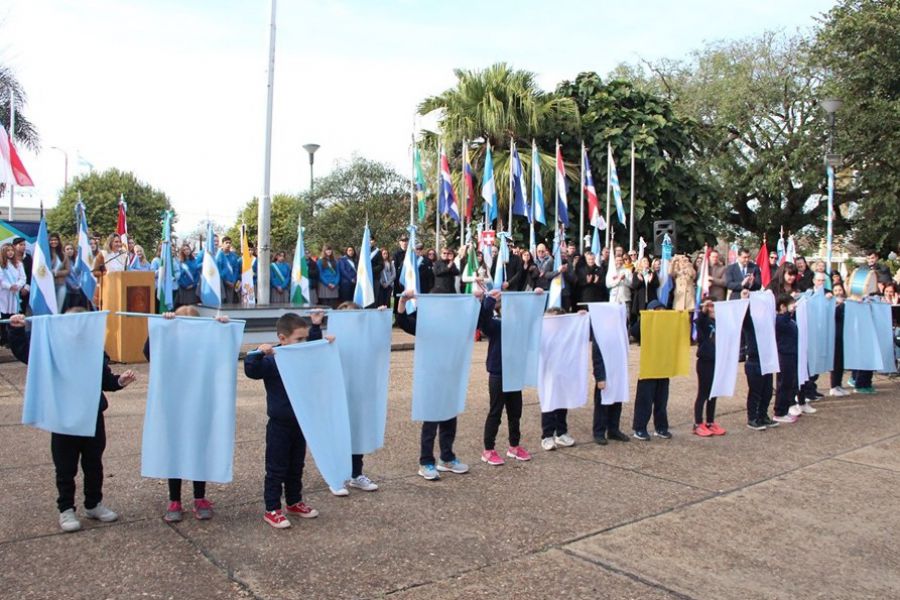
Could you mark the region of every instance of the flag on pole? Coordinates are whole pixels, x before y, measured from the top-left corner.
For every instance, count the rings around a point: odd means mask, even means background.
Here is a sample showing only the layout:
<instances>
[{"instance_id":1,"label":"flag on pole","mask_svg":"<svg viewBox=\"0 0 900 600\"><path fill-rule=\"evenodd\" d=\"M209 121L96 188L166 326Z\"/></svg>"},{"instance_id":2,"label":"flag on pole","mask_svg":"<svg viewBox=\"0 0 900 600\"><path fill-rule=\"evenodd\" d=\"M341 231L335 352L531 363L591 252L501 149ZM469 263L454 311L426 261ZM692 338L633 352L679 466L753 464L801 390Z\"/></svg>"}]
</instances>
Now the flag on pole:
<instances>
[{"instance_id":1,"label":"flag on pole","mask_svg":"<svg viewBox=\"0 0 900 600\"><path fill-rule=\"evenodd\" d=\"M708 297L709 289L709 257L711 249L705 245L702 263L697 275L695 306L692 322L692 339L696 340L697 335L696 322L700 312L702 300Z\"/></svg>"},{"instance_id":2,"label":"flag on pole","mask_svg":"<svg viewBox=\"0 0 900 600\"><path fill-rule=\"evenodd\" d=\"M171 211L166 211L164 215L160 257L160 264L157 273L157 279L156 283L157 291L157 303L159 312L164 313L174 311L171 240Z\"/></svg>"},{"instance_id":3,"label":"flag on pole","mask_svg":"<svg viewBox=\"0 0 900 600\"><path fill-rule=\"evenodd\" d=\"M586 148L582 145L583 160L584 168L584 190L588 200L588 207L589 223L598 230L606 230L606 224L601 212L598 198L593 180L588 154ZM596 233L594 237L599 237Z\"/></svg>"},{"instance_id":4,"label":"flag on pole","mask_svg":"<svg viewBox=\"0 0 900 600\"><path fill-rule=\"evenodd\" d=\"M530 222L536 221L546 225L544 201L540 163L540 156L535 142L533 140L532 149L532 167L531 171L532 181L532 193L531 214Z\"/></svg>"},{"instance_id":5,"label":"flag on pole","mask_svg":"<svg viewBox=\"0 0 900 600\"><path fill-rule=\"evenodd\" d=\"M639 250L637 259L637 263L640 263L644 256L647 245L645 241L641 235L639 238ZM635 267L636 269L638 265L636 263Z\"/></svg>"},{"instance_id":6,"label":"flag on pole","mask_svg":"<svg viewBox=\"0 0 900 600\"><path fill-rule=\"evenodd\" d=\"M529 217L527 193L525 185L524 169L514 141L511 139L511 157L510 176L512 184L513 195L512 204L512 214L522 216Z\"/></svg>"},{"instance_id":7,"label":"flag on pole","mask_svg":"<svg viewBox=\"0 0 900 600\"><path fill-rule=\"evenodd\" d=\"M418 146L414 146L414 153L415 189L418 209L418 221L424 220L426 213L426 204L425 200L427 192L426 181L423 172L421 162L421 157ZM304 297L308 301L309 297L307 293Z\"/></svg>"},{"instance_id":8,"label":"flag on pole","mask_svg":"<svg viewBox=\"0 0 900 600\"><path fill-rule=\"evenodd\" d=\"M213 226L211 221L207 221L207 236L202 258L201 289L200 299L203 305L219 308L221 305L221 277L215 259L216 252Z\"/></svg>"},{"instance_id":9,"label":"flag on pole","mask_svg":"<svg viewBox=\"0 0 900 600\"><path fill-rule=\"evenodd\" d=\"M662 255L660 267L658 300L666 307L668 304L669 296L674 286L674 280L670 274L672 255L673 257L673 247L671 239L668 234L664 234L661 250Z\"/></svg>"},{"instance_id":10,"label":"flag on pole","mask_svg":"<svg viewBox=\"0 0 900 600\"><path fill-rule=\"evenodd\" d=\"M620 223L625 224L626 220L624 208L622 200L621 190L618 178L611 148L611 145L608 145L608 154L609 180L615 202L617 214Z\"/></svg>"},{"instance_id":11,"label":"flag on pole","mask_svg":"<svg viewBox=\"0 0 900 600\"><path fill-rule=\"evenodd\" d=\"M768 251L765 238L764 238L758 254L756 258L756 263L760 272L760 282L763 289L767 288L771 280L771 271L768 256Z\"/></svg>"},{"instance_id":12,"label":"flag on pole","mask_svg":"<svg viewBox=\"0 0 900 600\"><path fill-rule=\"evenodd\" d=\"M557 140L556 149L556 164L555 168L556 186L556 200L559 219L565 226L569 225L567 206L566 180L565 169L560 146Z\"/></svg>"},{"instance_id":13,"label":"flag on pole","mask_svg":"<svg viewBox=\"0 0 900 600\"><path fill-rule=\"evenodd\" d=\"M478 286L474 279L477 275L478 263L474 244L469 244L467 251L466 264L465 263L464 275L466 279L471 280L466 283L464 289L465 293L473 293Z\"/></svg>"},{"instance_id":14,"label":"flag on pole","mask_svg":"<svg viewBox=\"0 0 900 600\"><path fill-rule=\"evenodd\" d=\"M33 315L44 315L55 314L59 312L56 293L46 222L42 214L40 222L38 234L33 250L33 257L31 291L29 298L29 305Z\"/></svg>"},{"instance_id":15,"label":"flag on pole","mask_svg":"<svg viewBox=\"0 0 900 600\"><path fill-rule=\"evenodd\" d=\"M550 281L550 289L548 295L548 308L561 308L561 295L563 287L563 274L560 272L562 264L562 248L565 243L564 236L561 240L560 233L560 229L557 225L553 243L554 249L554 272L559 273Z\"/></svg>"},{"instance_id":16,"label":"flag on pole","mask_svg":"<svg viewBox=\"0 0 900 600\"><path fill-rule=\"evenodd\" d=\"M470 162L468 144L466 141L463 150L463 178L464 196L466 204L465 211L465 216L468 221L471 221L474 209L475 198L474 179L474 172Z\"/></svg>"},{"instance_id":17,"label":"flag on pole","mask_svg":"<svg viewBox=\"0 0 900 600\"><path fill-rule=\"evenodd\" d=\"M506 266L509 261L509 255L508 240L511 235L507 232L502 231L497 234L498 248L497 265L493 276L494 288L498 289L502 289L503 284L506 279Z\"/></svg>"},{"instance_id":18,"label":"flag on pole","mask_svg":"<svg viewBox=\"0 0 900 600\"><path fill-rule=\"evenodd\" d=\"M458 206L452 183L449 162L444 147L441 145L440 156L440 173L441 177L439 193L439 204L441 214L449 214L451 218L457 222L461 220Z\"/></svg>"},{"instance_id":19,"label":"flag on pole","mask_svg":"<svg viewBox=\"0 0 900 600\"><path fill-rule=\"evenodd\" d=\"M75 264L73 268L79 280L81 289L87 301L93 305L95 291L97 286L97 281L92 271L93 267L93 255L91 250L86 221L85 207L82 203L80 191L75 209L77 228L77 254Z\"/></svg>"},{"instance_id":20,"label":"flag on pole","mask_svg":"<svg viewBox=\"0 0 900 600\"><path fill-rule=\"evenodd\" d=\"M784 262L785 252L785 244L783 227L780 232L780 236L776 246L777 252L777 263L780 267Z\"/></svg>"},{"instance_id":21,"label":"flag on pole","mask_svg":"<svg viewBox=\"0 0 900 600\"><path fill-rule=\"evenodd\" d=\"M123 249L127 254L128 248L128 242L127 219L126 212L127 214L127 205L124 200L124 194L120 194L118 208L117 233L121 239Z\"/></svg>"},{"instance_id":22,"label":"flag on pole","mask_svg":"<svg viewBox=\"0 0 900 600\"><path fill-rule=\"evenodd\" d=\"M367 307L375 303L375 297L371 259L372 252L370 240L370 232L367 223L364 228L357 268L357 280L354 292L354 302L358 305L363 308Z\"/></svg>"},{"instance_id":23,"label":"flag on pole","mask_svg":"<svg viewBox=\"0 0 900 600\"><path fill-rule=\"evenodd\" d=\"M294 255L291 276L291 282L290 303L297 305L305 305L310 303L310 291L308 273L308 266L303 236L302 217L298 219L297 240Z\"/></svg>"},{"instance_id":24,"label":"flag on pole","mask_svg":"<svg viewBox=\"0 0 900 600\"><path fill-rule=\"evenodd\" d=\"M498 206L498 202L491 150L490 142L488 142L487 147L481 192L481 195L484 200L484 210L488 223L491 223L497 219Z\"/></svg>"},{"instance_id":25,"label":"flag on pole","mask_svg":"<svg viewBox=\"0 0 900 600\"><path fill-rule=\"evenodd\" d=\"M419 291L418 262L415 252L415 226L411 225L407 227L408 233L408 242L406 251L399 275L399 280L405 291L408 290L414 290L417 295ZM416 307L416 302L414 299L407 302L406 309L409 314L415 313Z\"/></svg>"},{"instance_id":26,"label":"flag on pole","mask_svg":"<svg viewBox=\"0 0 900 600\"><path fill-rule=\"evenodd\" d=\"M599 231L601 230L597 227L594 227L591 245L591 251L595 256L599 256L602 249Z\"/></svg>"},{"instance_id":27,"label":"flag on pole","mask_svg":"<svg viewBox=\"0 0 900 600\"><path fill-rule=\"evenodd\" d=\"M249 243L246 224L242 224L241 229L241 302L246 305L252 305L256 303L255 294L255 287L253 279L253 257L250 252Z\"/></svg>"},{"instance_id":28,"label":"flag on pole","mask_svg":"<svg viewBox=\"0 0 900 600\"><path fill-rule=\"evenodd\" d=\"M6 129L0 124L0 184L11 184L25 187L34 185L15 149L11 135L8 135Z\"/></svg>"},{"instance_id":29,"label":"flag on pole","mask_svg":"<svg viewBox=\"0 0 900 600\"><path fill-rule=\"evenodd\" d=\"M784 262L795 263L796 253L795 244L793 235L788 235L787 246L784 256Z\"/></svg>"}]
</instances>

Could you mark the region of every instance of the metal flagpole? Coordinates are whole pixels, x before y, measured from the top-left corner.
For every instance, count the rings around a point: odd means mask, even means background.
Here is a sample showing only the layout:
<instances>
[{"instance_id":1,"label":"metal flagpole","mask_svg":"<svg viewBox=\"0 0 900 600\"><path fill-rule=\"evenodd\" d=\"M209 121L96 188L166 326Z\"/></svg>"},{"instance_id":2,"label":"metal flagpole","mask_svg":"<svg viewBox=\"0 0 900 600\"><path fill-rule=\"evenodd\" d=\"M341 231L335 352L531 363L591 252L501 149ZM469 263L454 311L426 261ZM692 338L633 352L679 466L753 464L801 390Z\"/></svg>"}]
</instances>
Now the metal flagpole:
<instances>
[{"instance_id":1,"label":"metal flagpole","mask_svg":"<svg viewBox=\"0 0 900 600\"><path fill-rule=\"evenodd\" d=\"M462 164L461 177L461 187L463 191L463 197L460 203L460 247L464 247L465 243L464 238L464 234L466 219L466 215L468 207L468 189L465 169L467 160L466 147L467 143L464 138L462 141L462 149L461 160Z\"/></svg>"},{"instance_id":2,"label":"metal flagpole","mask_svg":"<svg viewBox=\"0 0 900 600\"><path fill-rule=\"evenodd\" d=\"M437 175L437 191L435 211L435 250L438 256L440 253L440 208L441 210L439 199L441 196L442 191L441 180L441 148L439 138L436 138L436 163L437 167L436 171Z\"/></svg>"},{"instance_id":3,"label":"metal flagpole","mask_svg":"<svg viewBox=\"0 0 900 600\"><path fill-rule=\"evenodd\" d=\"M555 209L554 232L556 236L558 236L559 218L559 202L558 193L559 165L557 161L560 154L560 145L558 139L556 141L556 147L554 173L554 201Z\"/></svg>"},{"instance_id":4,"label":"metal flagpole","mask_svg":"<svg viewBox=\"0 0 900 600\"><path fill-rule=\"evenodd\" d=\"M827 184L828 198L827 213L826 236L826 271L829 276L828 283L829 290L831 283L830 277L832 269L832 255L833 233L833 210L834 194L835 174L833 165L827 165Z\"/></svg>"},{"instance_id":5,"label":"metal flagpole","mask_svg":"<svg viewBox=\"0 0 900 600\"><path fill-rule=\"evenodd\" d=\"M583 255L584 253L584 199L585 177L585 161L584 163L585 148L584 141L581 145L580 164L581 169L580 184L580 201L579 224L579 253Z\"/></svg>"},{"instance_id":6,"label":"metal flagpole","mask_svg":"<svg viewBox=\"0 0 900 600\"><path fill-rule=\"evenodd\" d=\"M14 138L15 114L15 95L12 89L10 91L10 126L9 137L11 144ZM13 181L8 184L10 194L9 201L9 208L8 221L14 221L14 205L15 181L13 177Z\"/></svg>"},{"instance_id":7,"label":"metal flagpole","mask_svg":"<svg viewBox=\"0 0 900 600\"><path fill-rule=\"evenodd\" d=\"M606 206L606 222L607 226L606 231L606 242L605 246L608 248L610 244L613 226L610 217L610 204L611 184L610 180L611 170L610 166L611 152L611 144L608 142L607 169L607 192L606 197L607 201Z\"/></svg>"},{"instance_id":8,"label":"metal flagpole","mask_svg":"<svg viewBox=\"0 0 900 600\"><path fill-rule=\"evenodd\" d=\"M270 292L270 234L271 192L270 188L271 170L271 150L274 74L276 39L276 0L272 0L270 34L266 126L264 172L264 188L258 211L257 267L258 295L257 302L261 305L268 305Z\"/></svg>"},{"instance_id":9,"label":"metal flagpole","mask_svg":"<svg viewBox=\"0 0 900 600\"><path fill-rule=\"evenodd\" d=\"M634 251L634 200L635 178L635 168L634 143L632 140L631 147L631 165L630 196L630 212L629 219L630 217L629 234L629 251Z\"/></svg>"},{"instance_id":10,"label":"metal flagpole","mask_svg":"<svg viewBox=\"0 0 900 600\"><path fill-rule=\"evenodd\" d=\"M414 134L415 126L413 124L413 132L411 135L411 142L412 144L410 148L411 172L410 203L410 225L414 225L415 214L416 192L416 183L415 160L416 155L415 132Z\"/></svg>"},{"instance_id":11,"label":"metal flagpole","mask_svg":"<svg viewBox=\"0 0 900 600\"><path fill-rule=\"evenodd\" d=\"M509 205L509 219L507 229L511 237L512 233L513 213L513 162L513 152L514 140L511 136L510 141L510 148L508 165L509 169L509 195L508 199Z\"/></svg>"}]
</instances>

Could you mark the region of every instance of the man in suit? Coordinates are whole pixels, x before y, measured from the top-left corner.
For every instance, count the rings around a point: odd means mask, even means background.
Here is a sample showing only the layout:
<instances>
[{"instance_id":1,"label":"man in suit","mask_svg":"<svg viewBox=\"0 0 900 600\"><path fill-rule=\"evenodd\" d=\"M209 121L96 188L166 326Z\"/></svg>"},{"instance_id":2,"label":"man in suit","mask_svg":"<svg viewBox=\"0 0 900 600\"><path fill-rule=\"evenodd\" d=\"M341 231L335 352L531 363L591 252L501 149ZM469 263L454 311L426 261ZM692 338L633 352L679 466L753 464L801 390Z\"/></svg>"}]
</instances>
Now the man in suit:
<instances>
[{"instance_id":1,"label":"man in suit","mask_svg":"<svg viewBox=\"0 0 900 600\"><path fill-rule=\"evenodd\" d=\"M751 291L758 291L761 287L761 279L759 270L756 264L750 261L750 257L749 250L743 247L738 250L737 262L727 267L725 271L725 286L730 292L729 299L740 299L740 294L743 289Z\"/></svg>"},{"instance_id":2,"label":"man in suit","mask_svg":"<svg viewBox=\"0 0 900 600\"><path fill-rule=\"evenodd\" d=\"M727 266L720 262L720 257L717 250L712 250L709 255L708 278L709 276L709 291L708 296L713 302L726 300L727 293L725 275Z\"/></svg>"},{"instance_id":3,"label":"man in suit","mask_svg":"<svg viewBox=\"0 0 900 600\"><path fill-rule=\"evenodd\" d=\"M392 258L397 275L394 284L394 293L395 297L400 295L404 290L404 286L403 286L399 276L405 257L408 241L408 237L404 234L399 239L399 248L393 252ZM393 308L394 315L396 315L399 302L395 302Z\"/></svg>"}]
</instances>

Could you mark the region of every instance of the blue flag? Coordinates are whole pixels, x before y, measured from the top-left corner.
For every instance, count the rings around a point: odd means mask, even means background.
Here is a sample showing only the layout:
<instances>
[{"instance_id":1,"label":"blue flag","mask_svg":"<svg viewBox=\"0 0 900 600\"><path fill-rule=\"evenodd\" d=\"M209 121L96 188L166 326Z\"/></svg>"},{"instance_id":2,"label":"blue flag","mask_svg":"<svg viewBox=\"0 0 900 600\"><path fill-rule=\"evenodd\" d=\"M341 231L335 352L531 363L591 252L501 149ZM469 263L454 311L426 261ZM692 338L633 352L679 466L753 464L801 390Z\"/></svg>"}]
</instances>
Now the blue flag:
<instances>
[{"instance_id":1,"label":"blue flag","mask_svg":"<svg viewBox=\"0 0 900 600\"><path fill-rule=\"evenodd\" d=\"M595 256L599 257L602 250L602 247L599 232L599 228L595 227L594 226L593 231L591 246L591 251Z\"/></svg>"},{"instance_id":2,"label":"blue flag","mask_svg":"<svg viewBox=\"0 0 900 600\"><path fill-rule=\"evenodd\" d=\"M372 251L370 241L370 234L368 226L366 224L364 231L360 249L357 270L357 280L354 292L354 302L358 305L363 308L370 306L375 303L375 297L371 259Z\"/></svg>"},{"instance_id":3,"label":"blue flag","mask_svg":"<svg viewBox=\"0 0 900 600\"><path fill-rule=\"evenodd\" d=\"M618 217L621 224L626 224L625 213L622 198L621 190L611 149L611 145L608 145L608 178L612 191Z\"/></svg>"},{"instance_id":4,"label":"blue flag","mask_svg":"<svg viewBox=\"0 0 900 600\"><path fill-rule=\"evenodd\" d=\"M78 436L91 437L95 435L100 402L106 326L108 311L32 317L31 334L22 423L55 433Z\"/></svg>"},{"instance_id":5,"label":"blue flag","mask_svg":"<svg viewBox=\"0 0 900 600\"><path fill-rule=\"evenodd\" d=\"M392 315L390 310L340 310L329 312L327 328L328 333L335 336L335 344L339 351L348 405L352 454L370 454L383 446L387 411L391 340Z\"/></svg>"},{"instance_id":6,"label":"blue flag","mask_svg":"<svg viewBox=\"0 0 900 600\"><path fill-rule=\"evenodd\" d=\"M409 234L407 248L399 274L399 281L404 290L413 289L418 295L419 289L418 258L415 253L416 240L415 235L416 228L411 224L407 229ZM415 313L416 307L416 302L414 298L413 300L406 303L406 309L409 314Z\"/></svg>"},{"instance_id":7,"label":"blue flag","mask_svg":"<svg viewBox=\"0 0 900 600\"><path fill-rule=\"evenodd\" d=\"M207 236L202 258L201 292L200 296L201 302L204 305L217 308L221 307L222 302L221 295L221 279L219 270L216 261L216 252L213 227L211 222L207 223Z\"/></svg>"},{"instance_id":8,"label":"blue flag","mask_svg":"<svg viewBox=\"0 0 900 600\"><path fill-rule=\"evenodd\" d=\"M862 302L851 300L844 301L845 311L843 331L844 351L844 368L848 370L857 370L880 371L884 368L883 356L870 302Z\"/></svg>"},{"instance_id":9,"label":"blue flag","mask_svg":"<svg viewBox=\"0 0 900 600\"><path fill-rule=\"evenodd\" d=\"M148 323L151 362L142 440L141 476L152 478L172 478L227 483L232 480L236 410L236 382L238 358L244 327L243 322L221 323L211 320L149 318Z\"/></svg>"},{"instance_id":10,"label":"blue flag","mask_svg":"<svg viewBox=\"0 0 900 600\"><path fill-rule=\"evenodd\" d=\"M78 229L77 236L77 255L73 269L80 284L81 289L87 301L93 305L95 291L97 286L97 281L93 273L93 256L91 250L86 220L85 207L81 201L79 192L79 200L76 205L75 210Z\"/></svg>"},{"instance_id":11,"label":"blue flag","mask_svg":"<svg viewBox=\"0 0 900 600\"><path fill-rule=\"evenodd\" d=\"M31 289L29 297L29 305L33 315L45 315L58 313L57 299L46 222L42 215L40 222L39 229L33 252L33 259Z\"/></svg>"},{"instance_id":12,"label":"blue flag","mask_svg":"<svg viewBox=\"0 0 900 600\"><path fill-rule=\"evenodd\" d=\"M531 170L532 192L531 215L530 222L536 221L546 225L544 198L540 165L540 156L535 142L533 140L532 149L532 166Z\"/></svg>"},{"instance_id":13,"label":"blue flag","mask_svg":"<svg viewBox=\"0 0 900 600\"><path fill-rule=\"evenodd\" d=\"M173 290L173 272L171 248L171 211L166 211L164 217L162 232L162 245L159 259L160 263L157 273L156 283L157 289L157 305L160 313L170 312L174 310Z\"/></svg>"},{"instance_id":14,"label":"blue flag","mask_svg":"<svg viewBox=\"0 0 900 600\"><path fill-rule=\"evenodd\" d=\"M470 371L475 329L479 312L479 303L470 295L446 294L420 296L416 328L414 360L412 416L413 421L443 421L453 418L464 411Z\"/></svg>"},{"instance_id":15,"label":"blue flag","mask_svg":"<svg viewBox=\"0 0 900 600\"><path fill-rule=\"evenodd\" d=\"M521 390L527 387L535 387L537 383L539 353L544 310L548 295L531 292L504 292L501 297L502 309L501 341L502 387L504 392Z\"/></svg>"},{"instance_id":16,"label":"blue flag","mask_svg":"<svg viewBox=\"0 0 900 600\"><path fill-rule=\"evenodd\" d=\"M485 164L483 174L483 180L481 194L484 201L484 212L489 224L497 219L498 203L490 143L488 143L486 153Z\"/></svg>"},{"instance_id":17,"label":"blue flag","mask_svg":"<svg viewBox=\"0 0 900 600\"><path fill-rule=\"evenodd\" d=\"M824 291L812 293L807 304L807 324L808 346L807 354L808 370L810 376L832 371L834 363L835 337L835 302L833 298L826 298Z\"/></svg>"},{"instance_id":18,"label":"blue flag","mask_svg":"<svg viewBox=\"0 0 900 600\"><path fill-rule=\"evenodd\" d=\"M351 455L351 434L345 385L339 352L336 345L323 340L276 347L275 352L275 361L293 409L321 475L330 487L336 489L342 488L352 474Z\"/></svg>"},{"instance_id":19,"label":"blue flag","mask_svg":"<svg viewBox=\"0 0 900 600\"><path fill-rule=\"evenodd\" d=\"M528 203L524 172L520 158L515 143L511 141L511 158L510 177L512 185L513 195L512 213L515 215L530 217L530 212L528 208Z\"/></svg>"},{"instance_id":20,"label":"blue flag","mask_svg":"<svg viewBox=\"0 0 900 600\"><path fill-rule=\"evenodd\" d=\"M873 324L881 355L883 365L879 372L886 373L892 373L896 372L896 365L894 345L894 340L892 316L892 306L886 302L874 301L869 303L872 314Z\"/></svg>"},{"instance_id":21,"label":"blue flag","mask_svg":"<svg viewBox=\"0 0 900 600\"><path fill-rule=\"evenodd\" d=\"M671 264L673 253L673 247L670 236L665 233L661 247L662 253L660 261L659 290L658 295L658 299L664 306L668 306L669 295L674 288L674 280L671 276Z\"/></svg>"}]
</instances>

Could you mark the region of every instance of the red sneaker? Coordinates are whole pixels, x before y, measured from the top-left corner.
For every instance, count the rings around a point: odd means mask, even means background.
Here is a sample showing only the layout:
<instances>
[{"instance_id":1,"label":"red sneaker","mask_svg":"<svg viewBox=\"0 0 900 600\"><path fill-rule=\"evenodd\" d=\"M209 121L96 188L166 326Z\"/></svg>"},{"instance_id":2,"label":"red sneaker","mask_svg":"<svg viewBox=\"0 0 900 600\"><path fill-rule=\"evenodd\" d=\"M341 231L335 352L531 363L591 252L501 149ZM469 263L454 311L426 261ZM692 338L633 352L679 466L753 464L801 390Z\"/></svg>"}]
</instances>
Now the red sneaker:
<instances>
[{"instance_id":1,"label":"red sneaker","mask_svg":"<svg viewBox=\"0 0 900 600\"><path fill-rule=\"evenodd\" d=\"M265 512L263 518L265 522L274 528L281 529L292 527L290 521L285 517L280 509Z\"/></svg>"},{"instance_id":2,"label":"red sneaker","mask_svg":"<svg viewBox=\"0 0 900 600\"><path fill-rule=\"evenodd\" d=\"M505 462L501 456L493 449L490 450L484 450L481 456L481 460L486 463L492 466L502 466Z\"/></svg>"},{"instance_id":3,"label":"red sneaker","mask_svg":"<svg viewBox=\"0 0 900 600\"><path fill-rule=\"evenodd\" d=\"M725 435L726 431L720 426L714 422L706 425L708 430L714 435L718 436Z\"/></svg>"},{"instance_id":4,"label":"red sneaker","mask_svg":"<svg viewBox=\"0 0 900 600\"><path fill-rule=\"evenodd\" d=\"M693 433L701 437L709 437L715 434L708 428L706 424L695 424L693 429Z\"/></svg>"},{"instance_id":5,"label":"red sneaker","mask_svg":"<svg viewBox=\"0 0 900 600\"><path fill-rule=\"evenodd\" d=\"M532 457L530 453L525 449L521 446L512 446L507 449L506 457L513 458L519 461L530 461Z\"/></svg>"},{"instance_id":6,"label":"red sneaker","mask_svg":"<svg viewBox=\"0 0 900 600\"><path fill-rule=\"evenodd\" d=\"M213 506L211 502L205 498L195 499L193 511L195 516L198 520L207 520L213 518Z\"/></svg>"},{"instance_id":7,"label":"red sneaker","mask_svg":"<svg viewBox=\"0 0 900 600\"><path fill-rule=\"evenodd\" d=\"M285 511L288 515L297 516L303 518L316 518L320 513L315 509L308 506L302 501L295 504L286 506Z\"/></svg>"}]
</instances>

